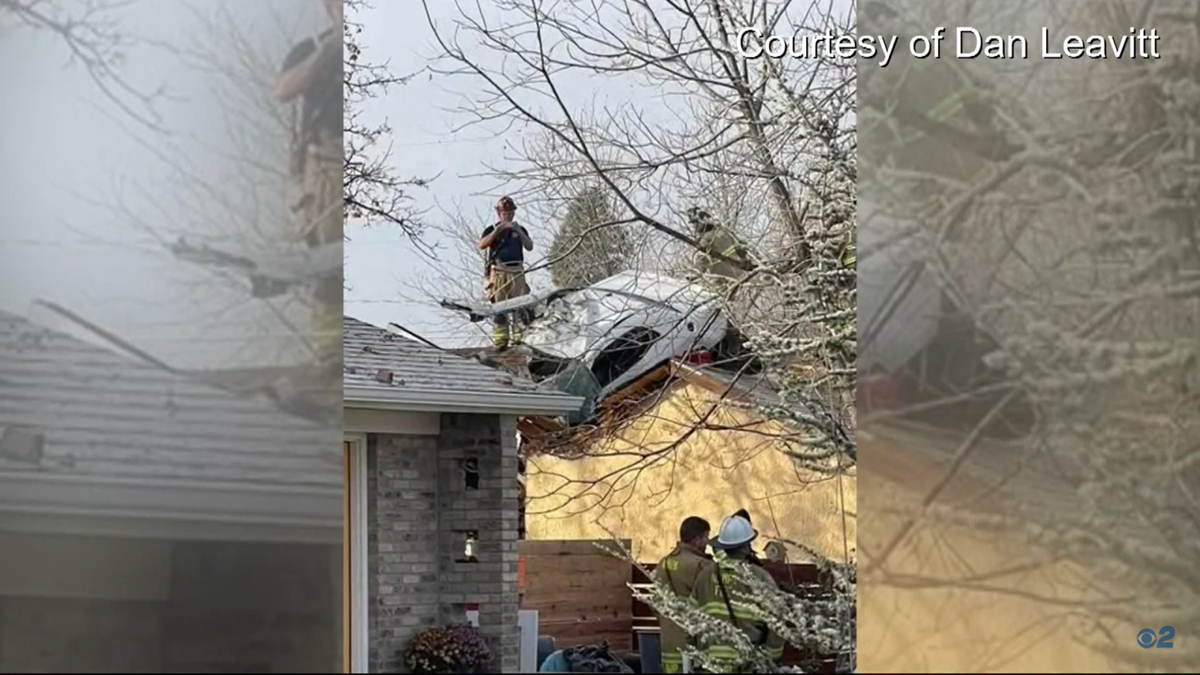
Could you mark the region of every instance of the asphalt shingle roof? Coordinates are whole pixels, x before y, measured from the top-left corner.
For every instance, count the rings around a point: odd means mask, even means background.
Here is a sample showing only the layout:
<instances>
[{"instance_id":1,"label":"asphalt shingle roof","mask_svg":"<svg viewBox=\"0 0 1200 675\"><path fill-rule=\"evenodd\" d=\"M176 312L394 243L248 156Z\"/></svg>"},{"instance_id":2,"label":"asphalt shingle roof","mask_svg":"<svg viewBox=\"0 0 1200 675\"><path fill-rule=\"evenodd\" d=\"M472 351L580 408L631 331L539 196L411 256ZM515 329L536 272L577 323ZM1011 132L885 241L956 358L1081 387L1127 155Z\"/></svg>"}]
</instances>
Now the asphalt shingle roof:
<instances>
[{"instance_id":1,"label":"asphalt shingle roof","mask_svg":"<svg viewBox=\"0 0 1200 675\"><path fill-rule=\"evenodd\" d=\"M346 317L344 337L344 386L384 392L407 388L423 391L457 393L510 395L535 392L534 383L451 352L432 347L353 318ZM377 378L379 371L390 371L392 378L390 384Z\"/></svg>"},{"instance_id":2,"label":"asphalt shingle roof","mask_svg":"<svg viewBox=\"0 0 1200 675\"><path fill-rule=\"evenodd\" d=\"M250 482L295 485L341 486L342 476L341 428L322 425L280 411L268 400L241 397L187 377L144 364L0 311L0 434L8 432L10 440L26 429L45 438L40 457L25 458L0 453L0 471L30 471L143 479L184 479L192 481Z\"/></svg>"}]
</instances>

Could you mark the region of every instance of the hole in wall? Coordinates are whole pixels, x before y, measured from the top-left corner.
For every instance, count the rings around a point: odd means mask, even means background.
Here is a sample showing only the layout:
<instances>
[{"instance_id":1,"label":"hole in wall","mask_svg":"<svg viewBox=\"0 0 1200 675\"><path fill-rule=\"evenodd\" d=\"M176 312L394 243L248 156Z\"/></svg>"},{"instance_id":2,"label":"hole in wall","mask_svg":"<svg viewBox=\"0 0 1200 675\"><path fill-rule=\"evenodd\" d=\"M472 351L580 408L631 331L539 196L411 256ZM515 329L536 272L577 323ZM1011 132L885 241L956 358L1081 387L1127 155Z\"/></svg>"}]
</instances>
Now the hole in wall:
<instances>
[{"instance_id":1,"label":"hole in wall","mask_svg":"<svg viewBox=\"0 0 1200 675\"><path fill-rule=\"evenodd\" d=\"M456 534L462 543L461 554L454 562L467 563L474 563L478 562L477 554L478 548L478 531L474 530L456 530Z\"/></svg>"},{"instance_id":2,"label":"hole in wall","mask_svg":"<svg viewBox=\"0 0 1200 675\"><path fill-rule=\"evenodd\" d=\"M467 459L461 461L460 465L463 477L465 488L469 490L478 490L480 486L480 476L478 463L478 459Z\"/></svg>"}]
</instances>

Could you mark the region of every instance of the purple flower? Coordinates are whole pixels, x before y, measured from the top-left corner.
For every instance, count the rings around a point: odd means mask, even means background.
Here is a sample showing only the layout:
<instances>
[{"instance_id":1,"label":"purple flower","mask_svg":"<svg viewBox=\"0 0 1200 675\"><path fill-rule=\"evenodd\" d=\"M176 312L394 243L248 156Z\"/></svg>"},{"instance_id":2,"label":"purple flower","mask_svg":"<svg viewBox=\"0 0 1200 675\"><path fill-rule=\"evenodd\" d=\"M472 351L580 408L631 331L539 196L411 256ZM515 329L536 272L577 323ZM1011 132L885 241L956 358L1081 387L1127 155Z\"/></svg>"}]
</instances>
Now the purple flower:
<instances>
[{"instance_id":1,"label":"purple flower","mask_svg":"<svg viewBox=\"0 0 1200 675\"><path fill-rule=\"evenodd\" d=\"M429 628L414 636L406 646L404 653L404 661L414 673L451 673L486 666L491 662L492 655L486 639L473 627L463 624L456 624L451 626Z\"/></svg>"}]
</instances>

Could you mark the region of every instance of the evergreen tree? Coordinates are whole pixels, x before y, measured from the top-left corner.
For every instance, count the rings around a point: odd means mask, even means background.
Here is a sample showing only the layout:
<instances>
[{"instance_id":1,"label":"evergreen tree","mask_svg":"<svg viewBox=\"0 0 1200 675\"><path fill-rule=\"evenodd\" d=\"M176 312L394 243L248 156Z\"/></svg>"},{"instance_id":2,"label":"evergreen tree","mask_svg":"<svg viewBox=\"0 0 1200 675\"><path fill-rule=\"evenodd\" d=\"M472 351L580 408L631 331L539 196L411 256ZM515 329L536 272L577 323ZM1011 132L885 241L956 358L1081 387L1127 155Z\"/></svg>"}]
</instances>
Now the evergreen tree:
<instances>
[{"instance_id":1,"label":"evergreen tree","mask_svg":"<svg viewBox=\"0 0 1200 675\"><path fill-rule=\"evenodd\" d=\"M628 232L624 226L615 223L619 218L617 211L602 187L587 187L571 199L549 251L551 276L554 283L558 288L587 286L629 268L630 261L630 245Z\"/></svg>"}]
</instances>

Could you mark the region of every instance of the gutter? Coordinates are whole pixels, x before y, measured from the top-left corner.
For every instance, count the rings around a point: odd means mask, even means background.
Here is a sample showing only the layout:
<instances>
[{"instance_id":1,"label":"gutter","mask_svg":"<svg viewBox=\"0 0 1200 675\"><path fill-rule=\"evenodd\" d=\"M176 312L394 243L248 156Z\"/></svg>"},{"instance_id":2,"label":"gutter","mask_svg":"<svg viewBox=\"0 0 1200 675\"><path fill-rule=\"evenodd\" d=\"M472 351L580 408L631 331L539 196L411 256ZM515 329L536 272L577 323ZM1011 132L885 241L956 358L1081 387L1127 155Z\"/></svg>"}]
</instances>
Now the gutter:
<instances>
[{"instance_id":1,"label":"gutter","mask_svg":"<svg viewBox=\"0 0 1200 675\"><path fill-rule=\"evenodd\" d=\"M518 393L498 394L449 390L436 390L406 387L402 389L386 390L369 387L345 387L343 395L344 407L351 408L390 411L415 412L445 412L529 416L558 416L578 411L584 404L584 398L558 393Z\"/></svg>"}]
</instances>

